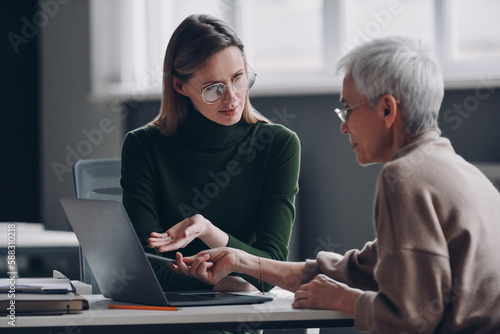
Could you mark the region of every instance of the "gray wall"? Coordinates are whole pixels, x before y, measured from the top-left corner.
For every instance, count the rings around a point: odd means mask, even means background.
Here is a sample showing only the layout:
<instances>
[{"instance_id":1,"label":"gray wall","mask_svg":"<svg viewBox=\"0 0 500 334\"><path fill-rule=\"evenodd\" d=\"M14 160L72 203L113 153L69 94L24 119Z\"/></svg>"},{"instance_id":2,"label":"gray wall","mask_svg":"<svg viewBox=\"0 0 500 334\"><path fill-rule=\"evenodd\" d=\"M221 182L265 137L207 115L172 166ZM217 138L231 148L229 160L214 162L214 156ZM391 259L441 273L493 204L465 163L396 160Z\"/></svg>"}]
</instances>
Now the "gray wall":
<instances>
[{"instance_id":1,"label":"gray wall","mask_svg":"<svg viewBox=\"0 0 500 334\"><path fill-rule=\"evenodd\" d=\"M59 202L59 197L74 195L72 168L74 162L82 158L119 157L123 130L123 116L109 103L98 103L90 101L89 18L89 1L72 1L59 7L58 11L43 28L40 35L41 55L40 63L41 71L41 122L40 126L41 138L40 144L41 160L41 196L42 220L47 229L70 230L69 225Z\"/></svg>"}]
</instances>

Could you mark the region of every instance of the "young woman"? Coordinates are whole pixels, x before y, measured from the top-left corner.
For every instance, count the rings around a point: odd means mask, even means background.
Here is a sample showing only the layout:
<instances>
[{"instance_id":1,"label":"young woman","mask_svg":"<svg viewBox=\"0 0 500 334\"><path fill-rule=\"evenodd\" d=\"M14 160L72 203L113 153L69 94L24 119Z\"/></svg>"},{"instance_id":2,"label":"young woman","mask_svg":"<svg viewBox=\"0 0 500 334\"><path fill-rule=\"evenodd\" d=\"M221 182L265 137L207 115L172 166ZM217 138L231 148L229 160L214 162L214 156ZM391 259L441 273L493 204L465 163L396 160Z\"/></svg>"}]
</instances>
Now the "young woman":
<instances>
[{"instance_id":1,"label":"young woman","mask_svg":"<svg viewBox=\"0 0 500 334\"><path fill-rule=\"evenodd\" d=\"M160 113L152 123L128 133L123 143L122 156L122 172L123 202L138 235L147 251L173 257L173 251L181 248L184 255L193 255L204 249L225 246L241 249L261 257L285 261L288 254L288 244L295 213L294 200L298 190L300 146L297 136L283 126L273 124L251 107L247 92L253 85L256 75L246 61L243 44L229 26L216 18L204 15L194 15L185 19L174 32L168 45L164 61L163 94ZM190 279L171 271L165 263L152 261L153 268L165 290L191 290L212 288L195 279ZM248 277L248 282L259 287L257 280ZM214 289L225 289L221 284ZM228 289L242 288L231 285Z\"/></svg>"}]
</instances>

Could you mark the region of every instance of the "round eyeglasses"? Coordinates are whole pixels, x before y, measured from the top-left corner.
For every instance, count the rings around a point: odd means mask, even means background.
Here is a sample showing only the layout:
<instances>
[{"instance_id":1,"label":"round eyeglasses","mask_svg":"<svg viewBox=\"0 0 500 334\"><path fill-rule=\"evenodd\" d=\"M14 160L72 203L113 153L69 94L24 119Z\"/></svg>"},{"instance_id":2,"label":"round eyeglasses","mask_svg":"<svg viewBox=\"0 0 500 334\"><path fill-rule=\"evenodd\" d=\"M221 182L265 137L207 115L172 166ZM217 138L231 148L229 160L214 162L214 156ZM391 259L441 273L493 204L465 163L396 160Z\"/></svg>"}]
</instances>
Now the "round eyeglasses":
<instances>
[{"instance_id":1,"label":"round eyeglasses","mask_svg":"<svg viewBox=\"0 0 500 334\"><path fill-rule=\"evenodd\" d=\"M344 109L335 108L334 110L335 112L343 123L347 121L349 117L349 113L354 109L370 102L379 99L385 95L386 94L383 94L370 98L366 101Z\"/></svg>"},{"instance_id":2,"label":"round eyeglasses","mask_svg":"<svg viewBox=\"0 0 500 334\"><path fill-rule=\"evenodd\" d=\"M236 93L243 93L248 91L252 87L255 82L256 77L256 73L252 71L240 73L233 78L229 84L232 90ZM208 104L212 104L216 103L222 99L227 90L227 86L223 83L215 83L208 86L200 93L202 98L204 102ZM191 84L190 85L192 88L196 90Z\"/></svg>"}]
</instances>

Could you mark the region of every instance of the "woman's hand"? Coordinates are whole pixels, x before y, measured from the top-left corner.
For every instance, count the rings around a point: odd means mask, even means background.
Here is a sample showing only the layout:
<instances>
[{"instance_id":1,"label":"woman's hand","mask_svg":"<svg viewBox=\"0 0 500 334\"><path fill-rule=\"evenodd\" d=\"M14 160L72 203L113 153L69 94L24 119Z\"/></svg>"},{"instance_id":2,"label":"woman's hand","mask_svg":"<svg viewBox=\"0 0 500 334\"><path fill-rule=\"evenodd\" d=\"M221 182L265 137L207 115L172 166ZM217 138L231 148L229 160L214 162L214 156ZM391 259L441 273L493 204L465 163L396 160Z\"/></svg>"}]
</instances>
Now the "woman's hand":
<instances>
[{"instance_id":1,"label":"woman's hand","mask_svg":"<svg viewBox=\"0 0 500 334\"><path fill-rule=\"evenodd\" d=\"M175 225L164 233L160 233L152 232L148 242L150 248L157 248L159 252L166 252L176 250L185 247L196 238L200 238L208 246L212 248L226 246L229 238L227 234L215 226L208 220L198 213L186 219Z\"/></svg>"},{"instance_id":2,"label":"woman's hand","mask_svg":"<svg viewBox=\"0 0 500 334\"><path fill-rule=\"evenodd\" d=\"M183 248L196 238L205 235L211 223L200 214L197 214L186 219L175 225L164 233L151 232L151 236L148 240L150 248L158 248L158 252L166 252L176 250L180 248Z\"/></svg>"},{"instance_id":3,"label":"woman's hand","mask_svg":"<svg viewBox=\"0 0 500 334\"><path fill-rule=\"evenodd\" d=\"M179 253L176 254L176 264L169 263L169 267L174 271L200 280L207 284L214 285L217 283L229 274L236 271L239 263L238 254L239 256L240 251L230 248L223 247L203 251L193 256L188 257L184 257Z\"/></svg>"},{"instance_id":4,"label":"woman's hand","mask_svg":"<svg viewBox=\"0 0 500 334\"><path fill-rule=\"evenodd\" d=\"M310 282L299 287L295 292L295 299L292 307L297 308L333 309L341 311L354 317L358 299L363 292L357 289L351 288L347 285L334 280L323 274L317 276Z\"/></svg>"}]
</instances>

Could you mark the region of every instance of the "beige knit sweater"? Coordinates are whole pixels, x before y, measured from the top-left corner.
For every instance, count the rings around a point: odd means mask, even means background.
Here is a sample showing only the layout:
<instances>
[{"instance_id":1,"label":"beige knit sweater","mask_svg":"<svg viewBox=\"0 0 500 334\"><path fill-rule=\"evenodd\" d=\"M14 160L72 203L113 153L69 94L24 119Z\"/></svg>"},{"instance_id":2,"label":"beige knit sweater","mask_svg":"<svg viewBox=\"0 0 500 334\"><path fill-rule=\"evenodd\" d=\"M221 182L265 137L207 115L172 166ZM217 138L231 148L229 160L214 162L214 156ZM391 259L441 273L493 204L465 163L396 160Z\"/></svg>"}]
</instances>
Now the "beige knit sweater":
<instances>
[{"instance_id":1,"label":"beige knit sweater","mask_svg":"<svg viewBox=\"0 0 500 334\"><path fill-rule=\"evenodd\" d=\"M374 211L377 240L368 243L361 251L353 250L346 253L343 258L329 252L320 252L315 260L309 260L306 266L306 282L319 273L324 273L333 278L365 291L358 302L355 318L355 329L372 333L500 333L500 194L491 183L479 170L455 153L449 141L432 131L422 135L411 144L400 150L391 161L384 166L379 177Z\"/></svg>"}]
</instances>

